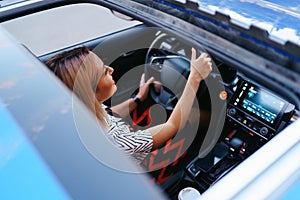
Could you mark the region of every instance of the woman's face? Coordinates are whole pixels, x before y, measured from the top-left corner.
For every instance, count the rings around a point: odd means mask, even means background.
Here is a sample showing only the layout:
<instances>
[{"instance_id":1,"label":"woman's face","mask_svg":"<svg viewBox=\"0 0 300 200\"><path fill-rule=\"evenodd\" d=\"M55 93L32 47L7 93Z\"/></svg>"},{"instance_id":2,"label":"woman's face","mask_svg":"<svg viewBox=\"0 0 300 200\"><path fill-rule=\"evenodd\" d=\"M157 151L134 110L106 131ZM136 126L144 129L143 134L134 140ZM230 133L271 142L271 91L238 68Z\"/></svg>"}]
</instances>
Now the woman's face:
<instances>
[{"instance_id":1,"label":"woman's face","mask_svg":"<svg viewBox=\"0 0 300 200\"><path fill-rule=\"evenodd\" d=\"M104 64L100 58L101 62L98 62L102 64L101 68L103 69L103 73L99 79L98 84L98 86L96 92L96 96L98 100L98 101L102 102L108 99L116 92L117 88L115 84L115 82L112 77L112 72L113 74L114 69L108 66L104 65Z\"/></svg>"}]
</instances>

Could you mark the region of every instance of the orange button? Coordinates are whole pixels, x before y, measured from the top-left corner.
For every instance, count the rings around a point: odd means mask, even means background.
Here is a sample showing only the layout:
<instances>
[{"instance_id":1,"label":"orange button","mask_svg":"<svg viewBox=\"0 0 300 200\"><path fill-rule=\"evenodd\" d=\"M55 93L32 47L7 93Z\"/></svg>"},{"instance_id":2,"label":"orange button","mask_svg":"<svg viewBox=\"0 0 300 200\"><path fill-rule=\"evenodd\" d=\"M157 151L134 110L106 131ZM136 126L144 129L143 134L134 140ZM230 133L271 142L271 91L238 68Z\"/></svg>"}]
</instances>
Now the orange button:
<instances>
[{"instance_id":1,"label":"orange button","mask_svg":"<svg viewBox=\"0 0 300 200\"><path fill-rule=\"evenodd\" d=\"M227 99L228 95L226 91L221 91L219 95L220 97L220 99L225 100Z\"/></svg>"}]
</instances>

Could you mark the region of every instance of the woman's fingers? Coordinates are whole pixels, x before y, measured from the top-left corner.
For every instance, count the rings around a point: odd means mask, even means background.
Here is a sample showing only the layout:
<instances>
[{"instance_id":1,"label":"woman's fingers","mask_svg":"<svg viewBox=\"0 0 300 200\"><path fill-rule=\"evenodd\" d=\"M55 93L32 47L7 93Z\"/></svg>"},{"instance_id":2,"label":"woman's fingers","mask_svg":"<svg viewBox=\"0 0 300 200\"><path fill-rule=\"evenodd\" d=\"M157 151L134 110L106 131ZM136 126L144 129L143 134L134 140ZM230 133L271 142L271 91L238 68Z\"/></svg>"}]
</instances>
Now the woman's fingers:
<instances>
[{"instance_id":1,"label":"woman's fingers","mask_svg":"<svg viewBox=\"0 0 300 200\"><path fill-rule=\"evenodd\" d=\"M141 85L145 83L145 74L143 73L140 80L140 85Z\"/></svg>"},{"instance_id":2,"label":"woman's fingers","mask_svg":"<svg viewBox=\"0 0 300 200\"><path fill-rule=\"evenodd\" d=\"M140 87L141 86L145 84L149 85L154 81L154 77L151 77L151 78L147 80L147 83L145 80L145 74L143 73L141 77L140 83Z\"/></svg>"},{"instance_id":3,"label":"woman's fingers","mask_svg":"<svg viewBox=\"0 0 300 200\"><path fill-rule=\"evenodd\" d=\"M152 78L148 79L147 83L145 84L150 85L152 82L153 84L154 78L155 77L150 77Z\"/></svg>"},{"instance_id":4,"label":"woman's fingers","mask_svg":"<svg viewBox=\"0 0 300 200\"><path fill-rule=\"evenodd\" d=\"M145 74L143 73L141 77L140 82L139 90L137 95L142 101L146 99L148 94L149 89L149 85L154 82L154 77L152 77L146 81L145 80Z\"/></svg>"},{"instance_id":5,"label":"woman's fingers","mask_svg":"<svg viewBox=\"0 0 300 200\"><path fill-rule=\"evenodd\" d=\"M161 90L162 86L161 82L157 81L153 81L154 91L159 94Z\"/></svg>"},{"instance_id":6,"label":"woman's fingers","mask_svg":"<svg viewBox=\"0 0 300 200\"><path fill-rule=\"evenodd\" d=\"M191 61L196 60L196 50L193 48L192 48Z\"/></svg>"}]
</instances>

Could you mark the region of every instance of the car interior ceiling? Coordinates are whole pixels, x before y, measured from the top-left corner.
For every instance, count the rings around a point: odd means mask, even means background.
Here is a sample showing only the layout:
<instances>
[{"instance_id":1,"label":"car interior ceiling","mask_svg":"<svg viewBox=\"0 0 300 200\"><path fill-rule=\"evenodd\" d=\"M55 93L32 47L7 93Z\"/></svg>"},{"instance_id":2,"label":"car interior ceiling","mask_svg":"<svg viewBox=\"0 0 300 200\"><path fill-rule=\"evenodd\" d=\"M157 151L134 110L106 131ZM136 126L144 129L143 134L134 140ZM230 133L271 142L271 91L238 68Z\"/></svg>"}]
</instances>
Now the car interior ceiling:
<instances>
[{"instance_id":1,"label":"car interior ceiling","mask_svg":"<svg viewBox=\"0 0 300 200\"><path fill-rule=\"evenodd\" d=\"M211 185L222 177L274 137L284 128L296 119L299 106L299 98L287 88L256 72L247 66L246 58L235 56L205 48L213 59L217 70L213 71L207 82L199 87L197 98L201 109L212 111L212 101L220 101L220 108L224 107L224 116L212 117L207 123L213 123L215 128L219 129L216 124L224 117L224 123L216 141L211 139L212 148L208 145L210 151L204 154L198 154L206 138L202 131L207 131L209 124L199 127L195 140L181 157L173 163L161 169L155 169L150 173L156 183L164 189L171 199L176 199L179 191L183 188L190 186L195 188L202 192L208 189ZM137 66L143 66L147 57L152 57L148 73L158 73L158 79L169 74L155 69L156 66L167 64L174 68L180 68L172 56L183 62L182 57L186 56L178 53L181 48L188 52L192 46L181 46L181 40L176 40L176 35L171 35L160 40L159 49L154 48L150 51L146 48L140 48L140 46L150 46L157 36L154 32L144 30L145 25L141 25L107 36L88 41L78 45L85 45L97 52L105 63L116 69L113 75L119 88L114 101L108 100L106 104L116 104L122 102L133 94L138 87L140 74L144 72L144 67L140 67L135 73L138 78L128 81L122 85L118 85L118 80L121 80L122 76ZM168 116L171 109L160 101L153 100L138 108L137 114L142 115L150 107L159 103L166 111ZM38 58L43 62L53 55L62 51L61 50L45 55ZM215 93L210 90L208 85L215 81L218 88ZM144 120L139 120L141 127L150 125ZM164 80L170 81L175 77L168 77ZM132 51L128 51L128 44L131 44ZM150 167L149 162L144 164L146 168ZM112 59L111 54L120 55ZM148 156L155 160L155 154ZM108 48L116 45L119 49ZM274 64L268 61L263 61L269 65ZM213 100L212 94L219 95ZM185 78L188 74L183 75L184 69L181 73ZM145 44L137 44L141 41ZM179 141L172 141L174 144Z\"/></svg>"}]
</instances>

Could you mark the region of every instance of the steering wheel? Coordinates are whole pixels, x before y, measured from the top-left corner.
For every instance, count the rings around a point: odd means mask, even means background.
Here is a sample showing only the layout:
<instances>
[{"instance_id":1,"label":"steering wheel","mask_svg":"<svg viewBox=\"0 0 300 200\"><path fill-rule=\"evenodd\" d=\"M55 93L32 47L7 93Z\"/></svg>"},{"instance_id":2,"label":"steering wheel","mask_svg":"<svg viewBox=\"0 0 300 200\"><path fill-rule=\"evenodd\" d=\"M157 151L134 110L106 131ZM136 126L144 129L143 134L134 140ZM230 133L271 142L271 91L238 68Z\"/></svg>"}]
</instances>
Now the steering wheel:
<instances>
[{"instance_id":1,"label":"steering wheel","mask_svg":"<svg viewBox=\"0 0 300 200\"><path fill-rule=\"evenodd\" d=\"M146 55L144 72L145 74L146 80L153 76L157 82L161 83L160 91L157 92L153 86L150 87L149 92L150 97L154 100L154 102L162 106L166 111L172 111L174 108L184 89L188 76L190 72L190 60L186 57L190 57L191 49L191 45L186 45L175 37L169 34L165 33L160 33L152 43L149 48Z\"/></svg>"},{"instance_id":2,"label":"steering wheel","mask_svg":"<svg viewBox=\"0 0 300 200\"><path fill-rule=\"evenodd\" d=\"M169 110L173 110L185 86L187 78L190 72L189 68L190 64L189 65L189 60L181 56L173 55L168 55L164 56L152 56L150 62L145 65L145 73L147 78L154 77L155 81L159 82L161 86L159 91L155 90L154 86L149 87L149 93L151 97L156 103L161 105L164 109Z\"/></svg>"}]
</instances>

